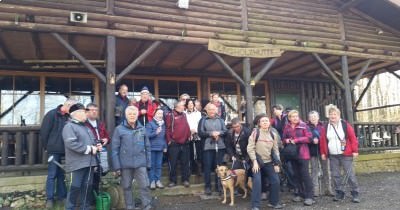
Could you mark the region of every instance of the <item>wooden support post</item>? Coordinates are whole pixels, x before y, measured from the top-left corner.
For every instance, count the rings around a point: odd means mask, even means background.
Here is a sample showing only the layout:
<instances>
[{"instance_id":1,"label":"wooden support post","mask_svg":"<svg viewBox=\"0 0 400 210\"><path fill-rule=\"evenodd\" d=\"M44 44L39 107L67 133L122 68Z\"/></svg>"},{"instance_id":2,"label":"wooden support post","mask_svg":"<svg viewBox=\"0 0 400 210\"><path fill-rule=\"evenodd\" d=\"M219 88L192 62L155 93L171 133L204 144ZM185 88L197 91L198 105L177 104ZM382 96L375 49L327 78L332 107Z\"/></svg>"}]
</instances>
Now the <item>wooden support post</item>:
<instances>
[{"instance_id":1,"label":"wooden support post","mask_svg":"<svg viewBox=\"0 0 400 210\"><path fill-rule=\"evenodd\" d=\"M344 90L345 94L345 102L346 116L349 123L352 124L354 123L353 109L352 102L350 85L348 67L348 60L346 55L345 55L341 57L342 63L342 73L343 81L345 88Z\"/></svg>"},{"instance_id":2,"label":"wooden support post","mask_svg":"<svg viewBox=\"0 0 400 210\"><path fill-rule=\"evenodd\" d=\"M231 75L235 79L244 87L245 85L245 83L228 64L224 61L222 57L216 53L212 52L212 53L214 56Z\"/></svg>"},{"instance_id":3,"label":"wooden support post","mask_svg":"<svg viewBox=\"0 0 400 210\"><path fill-rule=\"evenodd\" d=\"M116 81L116 82L120 81L123 77L129 73L134 69L156 49L162 42L160 41L156 41L148 48L137 58L130 64L117 76Z\"/></svg>"},{"instance_id":4,"label":"wooden support post","mask_svg":"<svg viewBox=\"0 0 400 210\"><path fill-rule=\"evenodd\" d=\"M51 33L56 40L62 45L72 54L91 72L97 76L101 81L105 83L106 81L106 79L104 75L90 63L81 55L67 42L57 33Z\"/></svg>"},{"instance_id":5,"label":"wooden support post","mask_svg":"<svg viewBox=\"0 0 400 210\"><path fill-rule=\"evenodd\" d=\"M359 73L355 78L351 84L351 89L353 90L357 82L362 76L365 73L372 61L372 59L369 59L363 67Z\"/></svg>"},{"instance_id":6,"label":"wooden support post","mask_svg":"<svg viewBox=\"0 0 400 210\"><path fill-rule=\"evenodd\" d=\"M253 122L254 116L253 96L251 82L251 69L250 58L243 58L243 76L245 85L244 86L245 91L246 109L246 124L251 126Z\"/></svg>"},{"instance_id":7,"label":"wooden support post","mask_svg":"<svg viewBox=\"0 0 400 210\"><path fill-rule=\"evenodd\" d=\"M400 76L396 73L392 71L389 70L388 72L392 74L397 78L400 79Z\"/></svg>"},{"instance_id":8,"label":"wooden support post","mask_svg":"<svg viewBox=\"0 0 400 210\"><path fill-rule=\"evenodd\" d=\"M374 72L367 84L360 96L356 102L353 108L354 109L356 109L360 103L366 93L372 82L374 78L377 73L377 70L375 71Z\"/></svg>"},{"instance_id":9,"label":"wooden support post","mask_svg":"<svg viewBox=\"0 0 400 210\"><path fill-rule=\"evenodd\" d=\"M336 83L341 89L345 89L345 87L343 83L337 78L335 74L325 63L320 57L317 53L312 53L312 54L314 57L320 64L323 69Z\"/></svg>"},{"instance_id":10,"label":"wooden support post","mask_svg":"<svg viewBox=\"0 0 400 210\"><path fill-rule=\"evenodd\" d=\"M279 59L277 58L272 58L272 59L268 61L265 65L256 75L253 79L254 83L256 84L271 68L274 63Z\"/></svg>"},{"instance_id":11,"label":"wooden support post","mask_svg":"<svg viewBox=\"0 0 400 210\"><path fill-rule=\"evenodd\" d=\"M113 131L115 126L115 115L114 110L116 101L115 90L116 92L115 86L116 80L115 82L116 62L116 38L113 36L107 36L107 56L106 71L107 81L105 86L106 88L106 125L109 132Z\"/></svg>"}]
</instances>

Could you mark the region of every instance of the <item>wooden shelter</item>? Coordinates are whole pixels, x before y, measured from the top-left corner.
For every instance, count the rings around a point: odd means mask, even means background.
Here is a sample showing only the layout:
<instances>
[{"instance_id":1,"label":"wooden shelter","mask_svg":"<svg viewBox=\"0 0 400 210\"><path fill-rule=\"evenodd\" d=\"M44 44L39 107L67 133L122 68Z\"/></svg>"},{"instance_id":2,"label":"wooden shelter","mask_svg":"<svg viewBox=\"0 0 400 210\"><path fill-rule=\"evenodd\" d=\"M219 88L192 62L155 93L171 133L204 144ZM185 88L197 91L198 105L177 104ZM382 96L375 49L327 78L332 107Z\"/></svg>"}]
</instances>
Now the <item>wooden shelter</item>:
<instances>
[{"instance_id":1,"label":"wooden shelter","mask_svg":"<svg viewBox=\"0 0 400 210\"><path fill-rule=\"evenodd\" d=\"M372 79L376 74L399 69L400 53L400 39L399 8L395 1L347 0L190 0L188 9L179 8L176 0L5 0L0 3L0 75L1 97L12 94L13 104L1 103L2 117L16 109L25 98L34 97L38 112L34 116L38 123L46 111L52 108L47 105L49 101L77 94L83 100L89 100L100 103L109 129L114 128L114 111L116 84L127 83L133 94L143 85L147 85L156 98L175 98L183 92L188 92L194 97L207 100L211 91L218 91L235 103L228 103L229 108L239 114L242 97L246 103L246 118L249 123L253 117L254 105L261 104L262 109L270 113L271 104L284 101L296 104L303 115L312 109L322 112L327 104L336 104L345 111L345 116L351 123L360 100L352 98L352 90L359 79L367 77ZM12 116L12 125L16 125L20 116ZM0 127L9 124L0 121ZM70 18L78 18L77 23Z\"/></svg>"}]
</instances>

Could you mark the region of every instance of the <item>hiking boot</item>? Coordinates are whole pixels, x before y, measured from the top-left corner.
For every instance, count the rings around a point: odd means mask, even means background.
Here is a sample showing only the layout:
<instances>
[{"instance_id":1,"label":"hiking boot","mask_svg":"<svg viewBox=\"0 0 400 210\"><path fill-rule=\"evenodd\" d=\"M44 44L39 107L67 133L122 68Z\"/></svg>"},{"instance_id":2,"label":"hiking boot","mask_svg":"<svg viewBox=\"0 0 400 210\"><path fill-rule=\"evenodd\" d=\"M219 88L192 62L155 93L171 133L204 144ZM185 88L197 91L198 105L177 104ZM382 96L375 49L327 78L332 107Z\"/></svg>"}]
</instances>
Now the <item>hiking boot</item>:
<instances>
[{"instance_id":1,"label":"hiking boot","mask_svg":"<svg viewBox=\"0 0 400 210\"><path fill-rule=\"evenodd\" d=\"M211 195L212 193L211 189L209 188L205 188L205 194L207 195Z\"/></svg>"},{"instance_id":2,"label":"hiking boot","mask_svg":"<svg viewBox=\"0 0 400 210\"><path fill-rule=\"evenodd\" d=\"M336 191L335 197L334 197L333 201L339 201L344 199L345 195L346 194L342 191Z\"/></svg>"},{"instance_id":3,"label":"hiking boot","mask_svg":"<svg viewBox=\"0 0 400 210\"><path fill-rule=\"evenodd\" d=\"M351 191L352 198L352 202L355 203L360 203L359 193L355 191Z\"/></svg>"},{"instance_id":4,"label":"hiking boot","mask_svg":"<svg viewBox=\"0 0 400 210\"><path fill-rule=\"evenodd\" d=\"M190 183L188 181L184 181L183 183L184 187L188 188L189 186L190 188Z\"/></svg>"},{"instance_id":5,"label":"hiking boot","mask_svg":"<svg viewBox=\"0 0 400 210\"><path fill-rule=\"evenodd\" d=\"M164 186L159 179L156 183L156 187L162 189L164 188Z\"/></svg>"},{"instance_id":6,"label":"hiking boot","mask_svg":"<svg viewBox=\"0 0 400 210\"><path fill-rule=\"evenodd\" d=\"M47 200L46 203L46 208L49 209L53 209L54 205L54 201L52 200Z\"/></svg>"},{"instance_id":7,"label":"hiking boot","mask_svg":"<svg viewBox=\"0 0 400 210\"><path fill-rule=\"evenodd\" d=\"M155 181L152 181L150 185L150 189L153 190L157 189L156 188L156 184Z\"/></svg>"},{"instance_id":8,"label":"hiking boot","mask_svg":"<svg viewBox=\"0 0 400 210\"><path fill-rule=\"evenodd\" d=\"M267 193L263 192L261 195L261 200L267 200Z\"/></svg>"},{"instance_id":9,"label":"hiking boot","mask_svg":"<svg viewBox=\"0 0 400 210\"><path fill-rule=\"evenodd\" d=\"M304 205L309 206L313 205L314 203L313 199L309 198L306 198L304 201Z\"/></svg>"},{"instance_id":10,"label":"hiking boot","mask_svg":"<svg viewBox=\"0 0 400 210\"><path fill-rule=\"evenodd\" d=\"M267 206L273 209L282 209L284 206L283 205L279 203L275 205L269 203L268 205L267 203Z\"/></svg>"},{"instance_id":11,"label":"hiking boot","mask_svg":"<svg viewBox=\"0 0 400 210\"><path fill-rule=\"evenodd\" d=\"M177 185L173 182L170 182L168 185L169 188L175 187Z\"/></svg>"},{"instance_id":12,"label":"hiking boot","mask_svg":"<svg viewBox=\"0 0 400 210\"><path fill-rule=\"evenodd\" d=\"M292 201L295 202L301 202L302 200L300 196L296 196L292 198Z\"/></svg>"}]
</instances>

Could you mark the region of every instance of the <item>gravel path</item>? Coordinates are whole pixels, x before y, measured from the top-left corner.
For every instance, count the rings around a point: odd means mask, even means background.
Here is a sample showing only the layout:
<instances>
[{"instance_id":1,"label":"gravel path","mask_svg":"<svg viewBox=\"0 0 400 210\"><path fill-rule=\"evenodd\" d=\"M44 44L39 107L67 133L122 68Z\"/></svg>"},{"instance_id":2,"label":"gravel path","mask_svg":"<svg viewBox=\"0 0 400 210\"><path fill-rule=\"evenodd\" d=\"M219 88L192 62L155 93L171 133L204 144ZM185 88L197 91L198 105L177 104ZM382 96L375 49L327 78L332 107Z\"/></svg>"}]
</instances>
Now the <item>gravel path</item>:
<instances>
[{"instance_id":1,"label":"gravel path","mask_svg":"<svg viewBox=\"0 0 400 210\"><path fill-rule=\"evenodd\" d=\"M291 194L287 192L281 193L282 201L285 205L284 209L297 210L305 209L309 210L314 209L322 210L327 209L339 209L343 210L362 209L377 209L382 210L386 209L391 210L400 209L400 201L399 197L400 193L400 173L378 173L358 176L360 187L361 203L355 204L351 202L351 196L347 193L345 202L333 202L331 197L325 197L316 198L317 203L311 207L306 207L301 203L294 203L290 201L291 197ZM189 196L167 197L161 198L157 209L163 209L170 210L174 209L187 210L203 210L207 209L228 210L241 210L250 209L250 198L243 199L239 197L235 198L236 203L234 207L224 204L220 204L221 200L217 197L213 197L205 199L203 195L197 196ZM264 201L261 209L269 209L266 205L267 203Z\"/></svg>"}]
</instances>

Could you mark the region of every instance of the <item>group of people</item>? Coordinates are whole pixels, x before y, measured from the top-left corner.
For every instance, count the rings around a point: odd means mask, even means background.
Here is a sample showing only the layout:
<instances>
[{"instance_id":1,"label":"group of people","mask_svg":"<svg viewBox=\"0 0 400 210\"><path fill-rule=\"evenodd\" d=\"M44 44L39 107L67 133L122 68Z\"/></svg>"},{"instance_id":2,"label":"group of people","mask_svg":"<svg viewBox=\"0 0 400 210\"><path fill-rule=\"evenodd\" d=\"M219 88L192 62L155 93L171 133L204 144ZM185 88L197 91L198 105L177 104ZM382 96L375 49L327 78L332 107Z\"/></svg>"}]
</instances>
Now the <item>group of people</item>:
<instances>
[{"instance_id":1,"label":"group of people","mask_svg":"<svg viewBox=\"0 0 400 210\"><path fill-rule=\"evenodd\" d=\"M86 209L93 203L92 190L98 191L99 180L102 174L98 154L108 146L113 174L121 177L121 187L124 194L126 209L135 209L135 201L132 194L132 182L134 178L139 186L143 209L151 209L153 205L150 190L165 187L161 180L163 159L167 157L169 169L169 180L168 187L175 187L178 183L177 172L179 162L181 175L180 183L186 187L190 187L190 174L202 175L204 179L204 194L212 195L212 173L217 165L226 164L225 156L229 156L232 163L232 169L245 169L253 182L251 202L252 209L259 209L261 199L268 199L270 208L283 208L280 198L281 179L279 174L285 174L287 185L294 190L293 202L303 201L308 206L315 204L314 197L325 194L334 196L335 201L344 199L345 183L350 182L352 202L360 202L357 180L352 169L353 157L358 156L358 144L352 126L340 118L340 110L336 108L329 109L329 123L320 122L318 112L310 111L308 123L301 121L298 110L284 111L281 105L274 106L272 119L267 114L258 115L254 121L254 129L242 124L239 118L232 119L229 130L225 122L225 107L218 93L211 94L210 100L202 110L200 102L190 98L189 94L182 94L172 110L159 101L151 99L151 95L147 86L141 89L139 101L129 99L127 85L121 85L117 96L115 112L116 127L110 139L103 122L98 120L98 106L92 103L85 106L70 99L45 115L40 133L44 149L59 162L65 153L66 172L71 173L71 182L68 193L64 182L64 172L50 161L46 186L47 200L46 207L51 208L56 200L65 200L66 210L80 206ZM214 178L215 191L222 192L220 181L216 174ZM322 173L323 184L319 183L319 177ZM344 174L339 173L343 167ZM330 181L332 176L333 186ZM57 195L53 192L57 189Z\"/></svg>"}]
</instances>

